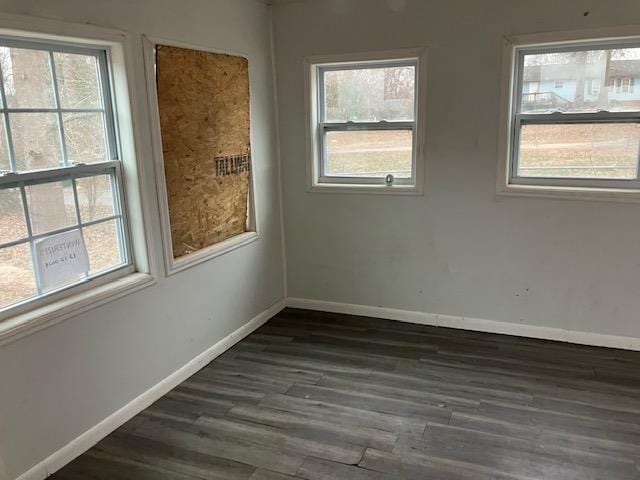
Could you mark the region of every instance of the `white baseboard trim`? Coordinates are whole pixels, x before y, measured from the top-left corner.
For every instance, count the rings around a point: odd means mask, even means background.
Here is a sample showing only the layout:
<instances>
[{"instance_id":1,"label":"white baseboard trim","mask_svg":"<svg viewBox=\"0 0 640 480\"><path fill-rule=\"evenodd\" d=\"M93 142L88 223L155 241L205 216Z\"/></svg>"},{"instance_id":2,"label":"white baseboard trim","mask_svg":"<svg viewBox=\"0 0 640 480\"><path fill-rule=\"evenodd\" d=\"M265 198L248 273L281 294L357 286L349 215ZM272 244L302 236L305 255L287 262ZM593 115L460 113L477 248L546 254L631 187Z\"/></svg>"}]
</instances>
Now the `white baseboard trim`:
<instances>
[{"instance_id":1,"label":"white baseboard trim","mask_svg":"<svg viewBox=\"0 0 640 480\"><path fill-rule=\"evenodd\" d=\"M585 345L606 347L640 351L640 338L618 336L588 332L567 330L558 328L528 325L476 318L428 313L381 307L325 301L310 299L288 297L286 303L287 307L388 319L411 323L509 335L552 340Z\"/></svg>"},{"instance_id":2,"label":"white baseboard trim","mask_svg":"<svg viewBox=\"0 0 640 480\"><path fill-rule=\"evenodd\" d=\"M215 344L170 375L112 414L18 477L17 480L43 480L86 451L105 437L191 376L207 364L257 329L286 306L286 301L282 300L259 314L247 323Z\"/></svg>"}]
</instances>

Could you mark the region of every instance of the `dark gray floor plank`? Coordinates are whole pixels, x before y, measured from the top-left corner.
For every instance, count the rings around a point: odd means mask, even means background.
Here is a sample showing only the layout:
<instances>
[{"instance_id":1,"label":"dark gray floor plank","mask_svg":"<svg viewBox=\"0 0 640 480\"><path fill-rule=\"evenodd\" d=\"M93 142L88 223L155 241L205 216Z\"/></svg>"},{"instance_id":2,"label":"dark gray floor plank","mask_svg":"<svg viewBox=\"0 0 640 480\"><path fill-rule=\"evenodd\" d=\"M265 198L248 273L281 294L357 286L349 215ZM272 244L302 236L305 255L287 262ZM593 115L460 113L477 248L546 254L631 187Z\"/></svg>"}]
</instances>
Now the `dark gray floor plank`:
<instances>
[{"instance_id":1,"label":"dark gray floor plank","mask_svg":"<svg viewBox=\"0 0 640 480\"><path fill-rule=\"evenodd\" d=\"M539 426L551 431L564 431L568 430L576 434L596 438L634 444L640 444L640 425L603 420L587 416L573 415L527 407L516 406L491 402L480 402L479 413L490 418L498 418L522 425Z\"/></svg>"},{"instance_id":2,"label":"dark gray floor plank","mask_svg":"<svg viewBox=\"0 0 640 480\"><path fill-rule=\"evenodd\" d=\"M235 403L252 403L256 404L264 397L266 393L256 388L248 387L222 381L213 381L200 378L196 379L192 378L184 382L176 388L176 391L182 393Z\"/></svg>"},{"instance_id":3,"label":"dark gray floor plank","mask_svg":"<svg viewBox=\"0 0 640 480\"><path fill-rule=\"evenodd\" d=\"M410 452L391 453L378 451L374 449L367 449L364 457L359 466L367 469L398 476L394 478L409 479L476 480L539 480L538 478L521 475L515 475L498 472L494 469L461 461L456 461L425 455L420 453Z\"/></svg>"},{"instance_id":4,"label":"dark gray floor plank","mask_svg":"<svg viewBox=\"0 0 640 480\"><path fill-rule=\"evenodd\" d=\"M127 458L116 457L92 450L72 462L60 471L54 474L55 480L200 480L202 478L176 472L169 471L157 466L141 464Z\"/></svg>"},{"instance_id":5,"label":"dark gray floor plank","mask_svg":"<svg viewBox=\"0 0 640 480\"><path fill-rule=\"evenodd\" d=\"M623 405L620 409L612 408L604 408L592 400L584 397L579 400L572 400L552 398L541 396L535 396L530 405L536 408L562 413L585 416L590 416L602 420L608 420L635 424L640 426L640 404L637 411L627 411Z\"/></svg>"},{"instance_id":6,"label":"dark gray floor plank","mask_svg":"<svg viewBox=\"0 0 640 480\"><path fill-rule=\"evenodd\" d=\"M394 453L423 451L428 456L448 459L481 465L499 472L541 478L568 479L577 478L594 480L610 474L615 479L631 479L635 476L633 462L590 453L545 448L533 439L506 437L502 435L476 431L454 426L429 424L421 439L417 439L401 435L394 449Z\"/></svg>"},{"instance_id":7,"label":"dark gray floor plank","mask_svg":"<svg viewBox=\"0 0 640 480\"><path fill-rule=\"evenodd\" d=\"M330 443L302 437L270 426L240 421L231 417L217 418L202 417L194 424L200 428L204 428L225 438L230 438L249 443L267 446L289 453L303 457L311 451L318 457L347 464L357 464L364 453L364 447L342 441L334 440Z\"/></svg>"},{"instance_id":8,"label":"dark gray floor plank","mask_svg":"<svg viewBox=\"0 0 640 480\"><path fill-rule=\"evenodd\" d=\"M198 418L204 415L215 417L223 415L234 406L234 403L226 401L217 401L209 399L203 400L201 397L182 394L178 391L172 391L147 408L146 413L151 413L160 414L170 418L183 419L191 423L195 422Z\"/></svg>"},{"instance_id":9,"label":"dark gray floor plank","mask_svg":"<svg viewBox=\"0 0 640 480\"><path fill-rule=\"evenodd\" d=\"M471 402L477 402L481 400L493 400L506 401L511 403L528 405L532 402L533 398L531 394L495 388L489 388L470 385L453 381L444 382L440 380L429 380L410 375L404 375L397 372L372 372L367 378L367 382L373 382L383 385L393 387L413 389L428 394L448 396L465 399Z\"/></svg>"},{"instance_id":10,"label":"dark gray floor plank","mask_svg":"<svg viewBox=\"0 0 640 480\"><path fill-rule=\"evenodd\" d=\"M300 479L303 477L286 475L266 470L262 469L257 469L254 473L248 480L291 480Z\"/></svg>"},{"instance_id":11,"label":"dark gray floor plank","mask_svg":"<svg viewBox=\"0 0 640 480\"><path fill-rule=\"evenodd\" d=\"M298 355L289 355L280 353L268 352L262 352L258 353L244 353L236 357L240 360L248 360L258 363L295 368L301 368L312 372L325 373L329 372L342 373L367 374L371 372L371 367L363 367L341 364L336 358L332 359L328 357L324 360L320 360L316 358L308 358Z\"/></svg>"},{"instance_id":12,"label":"dark gray floor plank","mask_svg":"<svg viewBox=\"0 0 640 480\"><path fill-rule=\"evenodd\" d=\"M351 390L346 390L327 388L310 385L295 384L286 394L291 396L358 408L372 411L404 416L413 416L430 420L440 420L448 423L452 411L446 407L433 406L409 400L402 400L358 392L357 389Z\"/></svg>"},{"instance_id":13,"label":"dark gray floor plank","mask_svg":"<svg viewBox=\"0 0 640 480\"><path fill-rule=\"evenodd\" d=\"M281 473L293 475L301 465L304 456L281 450L277 445L265 445L237 437L228 436L202 425L187 425L169 420L162 420L142 417L134 429L129 433L177 447L219 457Z\"/></svg>"},{"instance_id":14,"label":"dark gray floor plank","mask_svg":"<svg viewBox=\"0 0 640 480\"><path fill-rule=\"evenodd\" d=\"M282 429L286 433L305 438L328 442L338 442L370 447L385 451L391 451L397 439L397 434L374 428L352 425L344 425L338 422L333 422L331 418L327 416L324 420L319 420L310 415L306 415L263 407L246 406L235 406L226 415L230 417L235 417L250 422L272 426Z\"/></svg>"},{"instance_id":15,"label":"dark gray floor plank","mask_svg":"<svg viewBox=\"0 0 640 480\"><path fill-rule=\"evenodd\" d=\"M295 381L291 380L283 380L249 372L227 372L223 370L216 370L204 368L190 378L196 381L219 383L229 386L234 386L240 388L246 388L249 384L252 390L263 392L272 392L283 393L290 388Z\"/></svg>"},{"instance_id":16,"label":"dark gray floor plank","mask_svg":"<svg viewBox=\"0 0 640 480\"><path fill-rule=\"evenodd\" d=\"M640 445L621 442L581 435L568 431L548 431L541 425L528 426L512 423L499 419L484 417L480 414L474 415L454 412L450 421L450 425L504 436L506 438L515 438L533 440L536 444L548 449L573 452L574 451L606 456L615 459L624 459L632 461L640 457Z\"/></svg>"},{"instance_id":17,"label":"dark gray floor plank","mask_svg":"<svg viewBox=\"0 0 640 480\"><path fill-rule=\"evenodd\" d=\"M393 370L398 362L398 358L390 358L385 356L368 354L357 352L348 353L343 349L334 346L323 344L304 345L297 343L275 345L265 348L264 353L275 353L290 356L294 358L311 359L334 365L347 366L358 368L382 370Z\"/></svg>"},{"instance_id":18,"label":"dark gray floor plank","mask_svg":"<svg viewBox=\"0 0 640 480\"><path fill-rule=\"evenodd\" d=\"M271 379L285 382L298 383L315 383L322 377L322 373L302 369L298 366L291 367L266 364L262 363L259 359L255 361L251 359L235 359L228 361L218 358L202 370L210 370L216 372L222 372L229 375L234 373L245 374L249 373L262 379Z\"/></svg>"},{"instance_id":19,"label":"dark gray floor plank","mask_svg":"<svg viewBox=\"0 0 640 480\"><path fill-rule=\"evenodd\" d=\"M347 425L370 427L390 432L421 435L426 425L426 419L415 416L404 416L371 411L361 408L347 406L284 395L270 394L258 405L276 409L300 413L322 420L327 419Z\"/></svg>"},{"instance_id":20,"label":"dark gray floor plank","mask_svg":"<svg viewBox=\"0 0 640 480\"><path fill-rule=\"evenodd\" d=\"M133 435L115 433L94 446L95 451L120 458L126 458L141 464L157 466L169 471L185 474L208 480L247 480L257 468L252 466L231 460L206 454L188 449L188 445L183 448L165 444L157 441Z\"/></svg>"},{"instance_id":21,"label":"dark gray floor plank","mask_svg":"<svg viewBox=\"0 0 640 480\"><path fill-rule=\"evenodd\" d=\"M341 464L312 457L308 457L303 464L297 475L301 478L308 480L396 480L400 477L396 474L390 475L370 470L357 466Z\"/></svg>"},{"instance_id":22,"label":"dark gray floor plank","mask_svg":"<svg viewBox=\"0 0 640 480\"><path fill-rule=\"evenodd\" d=\"M476 409L479 405L479 401L461 396L455 396L448 394L433 392L422 389L411 389L410 384L403 387L383 383L380 376L370 377L365 380L350 378L343 378L327 375L320 380L316 385L322 387L344 390L349 390L371 395L402 400L409 400L441 408L449 406L464 409Z\"/></svg>"}]
</instances>

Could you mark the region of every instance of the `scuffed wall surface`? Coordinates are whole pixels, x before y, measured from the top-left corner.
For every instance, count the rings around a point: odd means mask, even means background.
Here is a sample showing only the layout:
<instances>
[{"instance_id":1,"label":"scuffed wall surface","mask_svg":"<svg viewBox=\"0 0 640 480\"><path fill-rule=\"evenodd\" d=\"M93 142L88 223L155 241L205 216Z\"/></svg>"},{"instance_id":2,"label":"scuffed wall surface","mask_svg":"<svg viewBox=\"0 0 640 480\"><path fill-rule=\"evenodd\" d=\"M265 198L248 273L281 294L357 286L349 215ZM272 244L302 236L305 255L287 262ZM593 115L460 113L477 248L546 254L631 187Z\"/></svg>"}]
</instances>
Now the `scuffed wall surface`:
<instances>
[{"instance_id":1,"label":"scuffed wall surface","mask_svg":"<svg viewBox=\"0 0 640 480\"><path fill-rule=\"evenodd\" d=\"M640 296L640 255L640 209L638 205L496 196L497 141L503 36L510 35L640 24L640 2L633 0L577 0L532 2L505 0L313 0L275 5L274 20L281 140L289 296L470 317L640 338ZM308 56L424 47L428 47L428 77L421 86L427 88L427 119L425 196L319 194L306 192L306 167L303 59Z\"/></svg>"}]
</instances>

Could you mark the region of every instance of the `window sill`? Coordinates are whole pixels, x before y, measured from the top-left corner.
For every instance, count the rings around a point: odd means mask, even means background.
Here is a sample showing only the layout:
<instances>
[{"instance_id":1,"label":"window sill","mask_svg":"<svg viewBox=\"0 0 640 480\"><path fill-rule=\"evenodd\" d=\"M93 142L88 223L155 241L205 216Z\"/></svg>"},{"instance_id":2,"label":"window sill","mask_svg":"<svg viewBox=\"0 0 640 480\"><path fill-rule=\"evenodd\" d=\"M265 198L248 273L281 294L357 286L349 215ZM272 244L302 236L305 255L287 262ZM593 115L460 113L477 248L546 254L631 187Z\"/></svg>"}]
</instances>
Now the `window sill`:
<instances>
[{"instance_id":1,"label":"window sill","mask_svg":"<svg viewBox=\"0 0 640 480\"><path fill-rule=\"evenodd\" d=\"M512 196L545 198L574 200L597 201L629 203L640 203L640 190L634 189L599 188L589 187L577 187L530 185L521 185L509 184L507 185L499 186L497 192L497 196Z\"/></svg>"},{"instance_id":2,"label":"window sill","mask_svg":"<svg viewBox=\"0 0 640 480\"><path fill-rule=\"evenodd\" d=\"M186 269L237 249L254 242L260 238L259 234L255 231L249 231L236 235L213 245L190 254L174 259L170 248L165 251L165 260L167 268L167 275L172 275Z\"/></svg>"},{"instance_id":3,"label":"window sill","mask_svg":"<svg viewBox=\"0 0 640 480\"><path fill-rule=\"evenodd\" d=\"M0 324L0 345L6 344L55 324L65 319L78 314L156 283L156 279L152 275L144 273L134 273L98 287L87 290L4 320Z\"/></svg>"},{"instance_id":4,"label":"window sill","mask_svg":"<svg viewBox=\"0 0 640 480\"><path fill-rule=\"evenodd\" d=\"M308 192L319 193L326 193L365 194L400 195L423 195L422 189L414 185L395 185L391 186L383 185L347 184L321 183L316 183L308 188Z\"/></svg>"}]
</instances>

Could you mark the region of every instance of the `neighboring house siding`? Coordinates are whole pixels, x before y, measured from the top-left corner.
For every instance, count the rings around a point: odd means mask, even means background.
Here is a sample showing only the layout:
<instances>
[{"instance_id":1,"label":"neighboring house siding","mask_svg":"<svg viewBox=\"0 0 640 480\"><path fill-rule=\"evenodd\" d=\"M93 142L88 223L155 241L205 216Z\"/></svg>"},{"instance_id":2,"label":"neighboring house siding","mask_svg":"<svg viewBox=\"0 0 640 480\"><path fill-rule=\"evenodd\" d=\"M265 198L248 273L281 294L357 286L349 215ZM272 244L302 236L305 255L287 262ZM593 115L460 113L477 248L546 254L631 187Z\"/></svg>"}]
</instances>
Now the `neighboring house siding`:
<instances>
[{"instance_id":1,"label":"neighboring house siding","mask_svg":"<svg viewBox=\"0 0 640 480\"><path fill-rule=\"evenodd\" d=\"M542 94L549 93L557 95L561 99L571 102L575 101L577 84L576 80L547 80L543 81L528 81L523 83L523 94ZM615 85L609 86L608 95L608 100L625 103L630 102L638 103L640 107L640 76L625 78L632 78L631 87L627 91L623 91ZM592 81L599 81L599 79L586 78L584 82L584 100L587 102L596 102L599 96L597 88L592 90ZM606 87L600 84L600 88L606 88ZM561 85L557 84L561 81Z\"/></svg>"}]
</instances>

